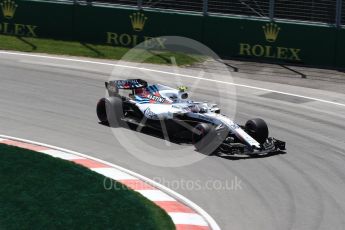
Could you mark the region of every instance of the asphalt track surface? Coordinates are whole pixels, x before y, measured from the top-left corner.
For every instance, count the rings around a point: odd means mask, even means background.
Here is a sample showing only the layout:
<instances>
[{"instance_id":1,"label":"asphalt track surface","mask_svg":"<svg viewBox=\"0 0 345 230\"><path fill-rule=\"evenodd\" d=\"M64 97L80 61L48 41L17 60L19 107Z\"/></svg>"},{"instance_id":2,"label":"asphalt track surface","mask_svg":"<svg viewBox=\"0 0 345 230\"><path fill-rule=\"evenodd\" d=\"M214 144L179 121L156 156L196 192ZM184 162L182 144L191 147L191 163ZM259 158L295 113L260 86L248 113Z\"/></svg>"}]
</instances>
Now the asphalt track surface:
<instances>
[{"instance_id":1,"label":"asphalt track surface","mask_svg":"<svg viewBox=\"0 0 345 230\"><path fill-rule=\"evenodd\" d=\"M345 87L342 83L307 79L293 80L295 86L281 83L279 78L266 80L249 75L233 74L232 80L236 85L223 83L231 81L230 76L220 71L215 81L199 80L195 85L196 79L180 76L178 81L174 75L147 71L134 69L139 77L174 86L178 83L190 86L194 98L216 102L220 102L220 95L226 101L236 101L235 120L241 123L252 117L262 117L270 124L270 135L287 141L287 153L260 158L225 158L214 156L206 157L194 163L179 167L163 167L150 164L129 153L125 145L121 145L108 127L98 124L94 106L98 99L105 95L104 81L108 79L114 68L113 66L88 62L88 63L0 53L0 133L46 143L81 152L127 168L157 181L157 177L168 182L180 181L180 187L174 184L173 189L195 202L213 216L222 229L263 229L268 230L311 229L345 229L345 134ZM179 148L155 136L128 131L160 149L173 148ZM177 72L197 77L195 70L144 65L145 68L158 69L172 73ZM228 183L226 188L204 188L209 181L218 181L223 185ZM192 189L186 188L181 181L193 181L202 186ZM190 145L183 149L183 154L197 154ZM122 79L122 71L116 71L121 67L115 67L114 77ZM235 188L230 186L235 179L240 180L240 187ZM224 113L230 112L230 106L223 109ZM303 96L291 96L280 92ZM210 78L207 73L204 78ZM140 150L145 152L145 147Z\"/></svg>"}]
</instances>

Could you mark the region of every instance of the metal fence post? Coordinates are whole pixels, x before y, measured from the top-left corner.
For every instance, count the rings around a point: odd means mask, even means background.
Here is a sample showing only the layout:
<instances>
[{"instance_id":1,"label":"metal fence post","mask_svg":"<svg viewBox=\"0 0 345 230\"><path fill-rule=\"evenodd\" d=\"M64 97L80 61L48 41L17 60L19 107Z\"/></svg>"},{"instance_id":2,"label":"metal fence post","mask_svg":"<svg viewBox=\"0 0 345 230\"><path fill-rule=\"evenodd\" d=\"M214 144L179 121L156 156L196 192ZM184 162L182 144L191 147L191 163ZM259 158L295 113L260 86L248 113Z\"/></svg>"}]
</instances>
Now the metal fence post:
<instances>
[{"instance_id":1,"label":"metal fence post","mask_svg":"<svg viewBox=\"0 0 345 230\"><path fill-rule=\"evenodd\" d=\"M207 15L208 13L208 0L203 0L203 15Z\"/></svg>"},{"instance_id":2,"label":"metal fence post","mask_svg":"<svg viewBox=\"0 0 345 230\"><path fill-rule=\"evenodd\" d=\"M272 22L274 18L274 12L275 4L275 0L270 0L269 3L269 17Z\"/></svg>"},{"instance_id":3,"label":"metal fence post","mask_svg":"<svg viewBox=\"0 0 345 230\"><path fill-rule=\"evenodd\" d=\"M143 0L138 0L137 3L139 11L140 10L142 10Z\"/></svg>"},{"instance_id":4,"label":"metal fence post","mask_svg":"<svg viewBox=\"0 0 345 230\"><path fill-rule=\"evenodd\" d=\"M336 17L335 19L336 25L338 28L341 27L342 21L342 0L337 0L336 5Z\"/></svg>"}]
</instances>

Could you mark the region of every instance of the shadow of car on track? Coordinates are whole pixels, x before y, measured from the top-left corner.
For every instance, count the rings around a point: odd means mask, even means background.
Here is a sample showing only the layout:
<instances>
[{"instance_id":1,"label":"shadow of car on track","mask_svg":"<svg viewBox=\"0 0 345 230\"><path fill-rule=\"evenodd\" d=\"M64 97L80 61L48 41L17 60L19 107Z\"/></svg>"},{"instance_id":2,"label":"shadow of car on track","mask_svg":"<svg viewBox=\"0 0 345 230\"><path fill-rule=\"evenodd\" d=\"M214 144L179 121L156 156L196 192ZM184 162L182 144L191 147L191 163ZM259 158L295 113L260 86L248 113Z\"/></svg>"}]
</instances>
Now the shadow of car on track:
<instances>
[{"instance_id":1,"label":"shadow of car on track","mask_svg":"<svg viewBox=\"0 0 345 230\"><path fill-rule=\"evenodd\" d=\"M263 158L271 157L273 156L286 154L286 152L284 151L279 151L266 154L262 155L231 155L220 152L218 149L213 152L210 154L206 154L199 151L198 152L195 148L195 151L201 154L207 155L211 157L218 157L229 160L245 160ZM137 130L138 126L130 123L126 123L126 125L122 125L121 127L115 127L118 128L122 128L126 129L156 138L163 140L167 140L163 133L159 131L144 127L140 130L140 132ZM193 145L191 140L188 140L188 138L179 138L173 137L169 135L169 139L168 141L174 144L181 145ZM109 123L104 123L100 122L98 123L104 126L110 127Z\"/></svg>"},{"instance_id":2,"label":"shadow of car on track","mask_svg":"<svg viewBox=\"0 0 345 230\"><path fill-rule=\"evenodd\" d=\"M231 160L245 160L254 159L265 158L274 156L288 154L284 151L278 151L276 152L270 153L262 155L253 155L249 156L237 155L231 155L218 153L217 156L224 159Z\"/></svg>"},{"instance_id":3,"label":"shadow of car on track","mask_svg":"<svg viewBox=\"0 0 345 230\"><path fill-rule=\"evenodd\" d=\"M182 138L176 138L170 135L169 136L169 140L167 140L167 139L161 131L159 131L145 127L141 128L139 132L138 130L138 126L134 124L130 123L126 123L126 125L121 125L121 127L111 127L114 128L121 128L133 131L134 132L133 135L135 135L135 133L139 133L159 139L168 141L174 144L181 145L189 144L192 145L192 142ZM97 122L100 124L104 126L110 127L111 126L107 123Z\"/></svg>"}]
</instances>

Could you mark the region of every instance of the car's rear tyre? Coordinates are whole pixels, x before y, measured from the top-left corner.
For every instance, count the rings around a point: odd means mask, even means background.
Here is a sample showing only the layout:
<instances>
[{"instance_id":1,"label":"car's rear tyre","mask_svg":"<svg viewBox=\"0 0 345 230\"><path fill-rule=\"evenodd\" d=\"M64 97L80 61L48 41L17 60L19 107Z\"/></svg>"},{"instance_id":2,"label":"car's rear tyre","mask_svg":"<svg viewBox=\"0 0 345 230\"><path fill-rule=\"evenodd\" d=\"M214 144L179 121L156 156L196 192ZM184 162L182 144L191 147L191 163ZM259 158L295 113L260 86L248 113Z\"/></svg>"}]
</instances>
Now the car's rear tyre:
<instances>
[{"instance_id":1,"label":"car's rear tyre","mask_svg":"<svg viewBox=\"0 0 345 230\"><path fill-rule=\"evenodd\" d=\"M106 112L106 108L105 104L106 99L104 98L103 98L99 100L97 104L96 110L97 114L97 116L100 122L105 123L109 122L108 121Z\"/></svg>"},{"instance_id":2,"label":"car's rear tyre","mask_svg":"<svg viewBox=\"0 0 345 230\"><path fill-rule=\"evenodd\" d=\"M97 104L97 108L96 108L98 119L103 123L107 123L112 127L117 127L122 125L124 123L122 122L123 114L122 99L119 97L109 97L105 98L101 98Z\"/></svg>"},{"instance_id":3,"label":"car's rear tyre","mask_svg":"<svg viewBox=\"0 0 345 230\"><path fill-rule=\"evenodd\" d=\"M267 139L269 135L269 132L268 127L265 121L259 118L255 118L255 119L248 120L245 125L245 128L246 132L258 142L261 144L263 144Z\"/></svg>"},{"instance_id":4,"label":"car's rear tyre","mask_svg":"<svg viewBox=\"0 0 345 230\"><path fill-rule=\"evenodd\" d=\"M214 154L223 140L222 139L217 133L214 126L210 124L204 123L199 123L193 128L192 133L192 142L198 152L202 153L206 155L210 155Z\"/></svg>"}]
</instances>

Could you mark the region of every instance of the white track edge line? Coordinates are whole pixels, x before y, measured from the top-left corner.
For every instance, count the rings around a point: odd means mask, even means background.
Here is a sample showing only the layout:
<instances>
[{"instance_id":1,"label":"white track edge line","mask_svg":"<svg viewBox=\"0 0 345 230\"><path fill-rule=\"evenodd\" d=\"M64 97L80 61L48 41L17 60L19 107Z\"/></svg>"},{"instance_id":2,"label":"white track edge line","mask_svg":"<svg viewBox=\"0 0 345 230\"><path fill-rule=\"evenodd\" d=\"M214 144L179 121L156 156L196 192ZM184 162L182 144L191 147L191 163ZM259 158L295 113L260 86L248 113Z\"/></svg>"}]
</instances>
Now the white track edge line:
<instances>
[{"instance_id":1,"label":"white track edge line","mask_svg":"<svg viewBox=\"0 0 345 230\"><path fill-rule=\"evenodd\" d=\"M246 88L258 90L277 93L285 95L297 97L307 99L339 106L345 107L345 104L337 102L306 96L285 92L274 90L258 87L247 85L234 83L218 80L213 79L209 79L183 74L169 72L140 67L134 66L123 65L110 63L94 61L71 58L58 57L54 56L42 55L34 54L30 54L15 52L0 51L0 53L4 54L13 55L33 57L60 60L94 64L103 65L133 69L159 73L170 75L178 76L182 77L195 79L213 82L231 85Z\"/></svg>"},{"instance_id":2,"label":"white track edge line","mask_svg":"<svg viewBox=\"0 0 345 230\"><path fill-rule=\"evenodd\" d=\"M213 218L205 211L199 206L185 197L170 189L146 177L117 165L113 164L91 156L74 151L62 148L55 146L42 143L21 138L14 137L0 134L0 138L10 139L29 143L39 145L45 147L62 151L80 156L100 162L113 167L119 170L127 173L142 180L151 185L163 191L177 200L183 203L194 210L204 218L209 225L212 230L221 230L221 229Z\"/></svg>"}]
</instances>

